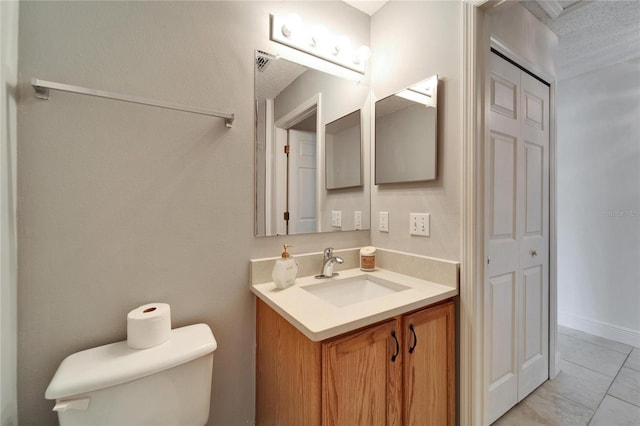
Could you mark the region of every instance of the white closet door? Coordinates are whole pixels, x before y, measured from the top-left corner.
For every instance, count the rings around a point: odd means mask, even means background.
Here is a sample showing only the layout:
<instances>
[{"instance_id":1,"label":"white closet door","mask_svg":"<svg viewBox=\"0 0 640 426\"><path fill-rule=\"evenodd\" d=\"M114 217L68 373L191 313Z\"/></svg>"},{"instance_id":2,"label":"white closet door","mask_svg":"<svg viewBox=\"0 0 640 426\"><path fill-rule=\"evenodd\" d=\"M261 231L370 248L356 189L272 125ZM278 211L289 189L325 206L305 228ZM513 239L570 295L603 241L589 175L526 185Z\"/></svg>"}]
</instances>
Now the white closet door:
<instances>
[{"instance_id":1,"label":"white closet door","mask_svg":"<svg viewBox=\"0 0 640 426\"><path fill-rule=\"evenodd\" d=\"M315 132L289 130L289 182L288 203L290 215L289 226L289 234L310 233L317 231L316 186L316 136Z\"/></svg>"},{"instance_id":2,"label":"white closet door","mask_svg":"<svg viewBox=\"0 0 640 426\"><path fill-rule=\"evenodd\" d=\"M485 245L488 257L485 272L484 296L486 412L490 424L548 378L548 112L548 87L493 53L487 91L488 138L485 144Z\"/></svg>"},{"instance_id":3,"label":"white closet door","mask_svg":"<svg viewBox=\"0 0 640 426\"><path fill-rule=\"evenodd\" d=\"M485 371L488 387L486 410L490 423L517 403L518 341L518 320L517 316L519 295L517 283L519 279L518 202L517 196L519 151L518 144L520 129L519 119L520 79L520 70L492 55L491 70L487 94L489 98L488 112L489 122L488 138L485 143L485 204L486 208L485 223L485 239L488 256L486 265L484 294L485 352Z\"/></svg>"},{"instance_id":4,"label":"white closet door","mask_svg":"<svg viewBox=\"0 0 640 426\"><path fill-rule=\"evenodd\" d=\"M519 182L518 191L519 222L518 229L520 252L520 272L519 359L518 400L521 400L548 378L548 357L549 280L549 87L524 72L521 72L521 136L520 147L521 157L518 167Z\"/></svg>"}]
</instances>

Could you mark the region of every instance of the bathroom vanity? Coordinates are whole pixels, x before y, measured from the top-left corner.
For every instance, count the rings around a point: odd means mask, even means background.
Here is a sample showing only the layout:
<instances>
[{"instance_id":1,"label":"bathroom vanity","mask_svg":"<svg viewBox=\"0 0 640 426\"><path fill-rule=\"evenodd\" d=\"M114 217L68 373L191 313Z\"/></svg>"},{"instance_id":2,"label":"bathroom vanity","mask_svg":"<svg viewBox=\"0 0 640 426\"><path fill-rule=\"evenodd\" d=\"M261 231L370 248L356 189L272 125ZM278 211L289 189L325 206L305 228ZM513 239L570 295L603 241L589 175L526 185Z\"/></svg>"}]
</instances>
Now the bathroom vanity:
<instances>
[{"instance_id":1,"label":"bathroom vanity","mask_svg":"<svg viewBox=\"0 0 640 426\"><path fill-rule=\"evenodd\" d=\"M257 330L256 425L298 424L311 425L375 425L382 424L455 425L455 314L453 297L457 295L457 286L444 285L382 269L367 274L355 268L341 271L338 279L316 280L311 276L298 279L295 286L279 292L270 282L251 285L251 290L258 298L256 304Z\"/></svg>"}]
</instances>

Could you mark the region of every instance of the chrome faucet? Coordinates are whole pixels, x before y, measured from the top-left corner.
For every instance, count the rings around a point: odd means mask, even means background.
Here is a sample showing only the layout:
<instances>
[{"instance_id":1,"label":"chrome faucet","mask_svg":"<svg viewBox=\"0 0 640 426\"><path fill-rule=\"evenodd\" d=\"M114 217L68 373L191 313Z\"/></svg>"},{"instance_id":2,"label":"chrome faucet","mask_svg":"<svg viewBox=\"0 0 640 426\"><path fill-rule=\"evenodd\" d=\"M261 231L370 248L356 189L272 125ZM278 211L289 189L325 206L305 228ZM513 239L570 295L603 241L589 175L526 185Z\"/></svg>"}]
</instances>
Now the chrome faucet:
<instances>
[{"instance_id":1,"label":"chrome faucet","mask_svg":"<svg viewBox=\"0 0 640 426\"><path fill-rule=\"evenodd\" d=\"M339 264L343 264L344 260L338 256L333 256L333 248L329 247L324 250L324 257L322 269L322 273L314 277L319 279L326 278L330 278L339 274L333 272L333 268L335 263Z\"/></svg>"}]
</instances>

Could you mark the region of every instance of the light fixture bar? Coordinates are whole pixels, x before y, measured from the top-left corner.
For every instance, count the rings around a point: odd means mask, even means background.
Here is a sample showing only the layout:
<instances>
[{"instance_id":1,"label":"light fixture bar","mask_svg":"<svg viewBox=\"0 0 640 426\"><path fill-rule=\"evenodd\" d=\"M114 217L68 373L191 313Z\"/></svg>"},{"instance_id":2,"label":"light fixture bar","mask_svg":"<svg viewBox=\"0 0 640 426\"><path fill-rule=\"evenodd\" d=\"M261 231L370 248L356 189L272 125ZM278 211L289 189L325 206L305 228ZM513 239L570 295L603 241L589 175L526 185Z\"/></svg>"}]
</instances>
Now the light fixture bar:
<instances>
[{"instance_id":1,"label":"light fixture bar","mask_svg":"<svg viewBox=\"0 0 640 426\"><path fill-rule=\"evenodd\" d=\"M297 15L291 15L285 18L280 16L270 15L271 24L270 35L271 40L343 67L361 74L365 73L366 65L370 52L369 48L364 46L354 50L350 45L350 41L346 36L332 37L324 27L320 27L312 29L305 27Z\"/></svg>"}]
</instances>

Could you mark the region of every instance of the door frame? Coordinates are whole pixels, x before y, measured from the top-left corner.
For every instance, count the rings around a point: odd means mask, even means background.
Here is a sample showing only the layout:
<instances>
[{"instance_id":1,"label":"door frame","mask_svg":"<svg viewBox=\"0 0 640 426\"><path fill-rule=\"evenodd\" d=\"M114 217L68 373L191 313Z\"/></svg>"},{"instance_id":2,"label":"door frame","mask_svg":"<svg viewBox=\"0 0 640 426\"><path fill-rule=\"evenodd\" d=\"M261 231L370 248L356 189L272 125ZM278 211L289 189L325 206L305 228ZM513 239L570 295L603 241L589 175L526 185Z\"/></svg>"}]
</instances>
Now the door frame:
<instances>
[{"instance_id":1,"label":"door frame","mask_svg":"<svg viewBox=\"0 0 640 426\"><path fill-rule=\"evenodd\" d=\"M558 374L557 337L557 243L556 220L557 195L556 188L557 120L555 107L557 82L555 76L530 62L503 42L490 36L484 25L486 11L499 6L505 0L466 0L463 4L463 104L462 108L463 124L462 213L462 266L460 282L460 424L483 425L485 420L484 336L483 284L484 274L484 158L485 123L484 106L484 83L491 47L550 83L549 174L549 377L553 378Z\"/></svg>"},{"instance_id":2,"label":"door frame","mask_svg":"<svg viewBox=\"0 0 640 426\"><path fill-rule=\"evenodd\" d=\"M319 181L323 177L321 167L324 168L324 158L322 155L324 147L324 127L322 124L322 94L318 92L303 102L274 122L273 125L275 132L275 146L280 147L287 144L287 130L291 127L308 117L315 112L316 114L316 163L317 167L316 174L316 215L319 228L321 225L321 190L323 189ZM286 192L276 190L275 193L280 194L276 198L277 205L282 209L286 206L286 200L282 199L283 194L286 199ZM286 235L285 229L284 222L281 218L276 218L278 235ZM286 185L286 180L287 179L277 178L277 185ZM276 166L282 168L282 160L277 160L282 157L276 155ZM277 152L279 148L275 148Z\"/></svg>"},{"instance_id":3,"label":"door frame","mask_svg":"<svg viewBox=\"0 0 640 426\"><path fill-rule=\"evenodd\" d=\"M274 112L274 98L269 98L265 100L265 121L266 125L265 138L265 153L266 157L265 168L265 235L272 235L275 230L274 219L275 213L279 210L273 206L277 206L278 197L277 188L277 177L276 173L278 169L276 165L277 157L275 150L275 128L273 125L274 120L273 116Z\"/></svg>"}]
</instances>

